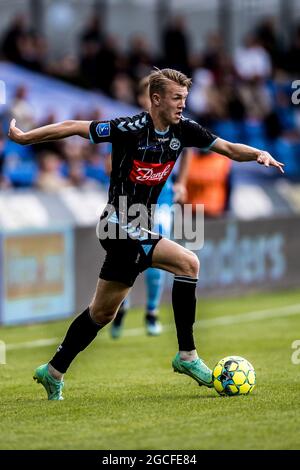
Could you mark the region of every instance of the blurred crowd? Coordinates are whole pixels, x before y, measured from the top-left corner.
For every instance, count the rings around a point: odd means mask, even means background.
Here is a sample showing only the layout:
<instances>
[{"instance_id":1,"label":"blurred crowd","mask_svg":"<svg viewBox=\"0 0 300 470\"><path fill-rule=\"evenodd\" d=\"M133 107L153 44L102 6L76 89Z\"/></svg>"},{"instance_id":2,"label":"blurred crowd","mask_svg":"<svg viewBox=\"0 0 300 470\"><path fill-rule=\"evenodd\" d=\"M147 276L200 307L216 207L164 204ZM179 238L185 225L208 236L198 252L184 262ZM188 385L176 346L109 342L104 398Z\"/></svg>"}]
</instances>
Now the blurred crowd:
<instances>
[{"instance_id":1,"label":"blurred crowd","mask_svg":"<svg viewBox=\"0 0 300 470\"><path fill-rule=\"evenodd\" d=\"M292 81L300 78L300 25L295 25L287 41L282 39L275 18L265 18L244 39L237 49L228 53L218 32L210 33L202 50L193 53L187 28L183 17L173 17L163 31L159 56L153 53L153 48L142 35L133 36L125 52L117 37L105 32L98 17L92 16L81 33L77 56L65 56L54 62L47 59L47 44L46 39L30 28L25 17L20 15L16 18L2 37L0 46L2 59L10 61L27 68L60 78L91 90L99 90L119 101L136 105L137 85L140 79L149 73L154 66L175 68L193 77L193 85L187 103L187 114L223 138L236 142L241 142L270 151L277 159L287 164L285 177L292 181L300 181L300 107L292 103ZM93 146L79 139L24 148L24 155L18 157L10 150L11 143L5 141L0 129L0 167L5 165L6 171L2 173L1 186L36 186L47 189L67 185L87 186L95 184L106 184L109 170L105 157L110 148ZM11 114L18 119L19 126L23 129L53 122L56 116L49 116L46 122L37 122L26 100L26 88L18 88L11 109ZM30 177L26 178L26 167L22 175L13 174L17 157L25 159ZM76 119L95 119L101 116L69 116ZM10 158L6 162L6 156L10 152ZM228 176L230 172L226 167L225 172Z\"/></svg>"},{"instance_id":2,"label":"blurred crowd","mask_svg":"<svg viewBox=\"0 0 300 470\"><path fill-rule=\"evenodd\" d=\"M0 127L0 188L23 188L34 187L41 190L52 192L71 186L83 189L101 188L105 189L109 183L110 163L110 144L102 144L95 146L89 141L76 136L64 140L52 141L26 146L21 146L7 139ZM56 123L55 114L48 115L44 121L40 122L35 121L34 113L26 99L27 95L26 87L19 87L16 92L15 98L10 109L11 116L15 117L20 128L26 131L33 127ZM97 120L101 118L97 111L86 115L76 115L70 118L82 120Z\"/></svg>"}]
</instances>

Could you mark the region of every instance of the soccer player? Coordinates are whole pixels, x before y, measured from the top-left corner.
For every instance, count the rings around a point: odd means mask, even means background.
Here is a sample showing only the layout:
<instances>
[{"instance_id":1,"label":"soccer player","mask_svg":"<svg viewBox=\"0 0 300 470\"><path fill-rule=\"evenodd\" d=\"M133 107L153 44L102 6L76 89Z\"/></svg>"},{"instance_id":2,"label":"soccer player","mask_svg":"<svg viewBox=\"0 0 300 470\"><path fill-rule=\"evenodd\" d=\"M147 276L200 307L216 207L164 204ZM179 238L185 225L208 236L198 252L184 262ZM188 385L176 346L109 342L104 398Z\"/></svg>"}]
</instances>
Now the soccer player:
<instances>
[{"instance_id":1,"label":"soccer player","mask_svg":"<svg viewBox=\"0 0 300 470\"><path fill-rule=\"evenodd\" d=\"M268 152L244 145L230 142L216 136L195 122L184 118L182 114L192 81L181 73L172 69L154 70L149 77L149 90L151 101L151 112L142 112L136 116L103 121L66 121L23 132L16 127L15 118L10 123L9 137L17 143L28 144L65 138L76 134L95 143L106 141L112 142L112 168L109 195L109 203L98 223L97 231L100 242L106 251L106 257L100 273L94 296L89 305L71 324L62 342L50 362L36 368L34 378L46 388L49 400L62 400L63 376L76 356L92 342L102 328L113 320L119 307L129 292L139 273L150 267L163 269L174 274L172 300L179 349L172 362L174 371L190 376L201 385L212 387L212 372L198 356L193 335L196 301L195 292L199 269L199 260L194 253L174 242L149 231L148 209L156 202L162 188L183 148L188 147L210 148L214 151L240 162L255 161L268 167L273 166L283 173L283 164L275 160ZM136 225L136 208L141 212L140 223Z\"/></svg>"},{"instance_id":2,"label":"soccer player","mask_svg":"<svg viewBox=\"0 0 300 470\"><path fill-rule=\"evenodd\" d=\"M181 157L178 175L175 185L172 185L171 178L167 179L165 184L162 189L157 202L157 207L155 213L155 220L154 231L167 238L170 238L172 219L171 207L174 202L184 202L187 190L185 185L191 153L190 149L187 149ZM145 321L146 331L149 336L156 336L160 334L162 330L158 315L158 310L165 278L165 271L155 268L148 268L145 272L146 292L147 298L146 302ZM120 337L122 333L124 319L127 313L129 301L125 299L111 324L110 334L115 339ZM151 102L149 94L149 76L142 78L138 85L137 96L138 103L144 110L149 111L151 107Z\"/></svg>"}]
</instances>

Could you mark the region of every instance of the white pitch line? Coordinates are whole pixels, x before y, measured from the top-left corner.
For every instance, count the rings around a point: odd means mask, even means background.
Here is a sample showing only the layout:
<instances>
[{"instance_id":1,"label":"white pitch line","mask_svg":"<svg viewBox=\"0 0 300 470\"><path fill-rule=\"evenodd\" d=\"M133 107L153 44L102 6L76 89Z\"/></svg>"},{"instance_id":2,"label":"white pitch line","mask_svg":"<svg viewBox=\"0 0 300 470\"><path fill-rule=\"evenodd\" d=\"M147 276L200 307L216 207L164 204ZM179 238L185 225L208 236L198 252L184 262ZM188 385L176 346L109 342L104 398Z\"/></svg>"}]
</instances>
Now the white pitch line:
<instances>
[{"instance_id":1,"label":"white pitch line","mask_svg":"<svg viewBox=\"0 0 300 470\"><path fill-rule=\"evenodd\" d=\"M21 343L17 343L7 344L6 346L6 350L28 349L38 347L42 347L51 345L56 344L58 343L60 339L58 338L51 338L47 339L42 339L25 342Z\"/></svg>"},{"instance_id":2,"label":"white pitch line","mask_svg":"<svg viewBox=\"0 0 300 470\"><path fill-rule=\"evenodd\" d=\"M246 312L241 314L224 316L220 316L209 319L195 321L195 328L208 328L220 325L224 325L237 324L245 322L249 322L257 320L262 320L270 318L283 317L295 315L300 315L300 304L293 304L293 305L271 309L256 311ZM140 328L135 328L137 329L124 330L124 336L137 336L144 333L144 329ZM169 331L175 328L174 324L163 325L163 331Z\"/></svg>"},{"instance_id":3,"label":"white pitch line","mask_svg":"<svg viewBox=\"0 0 300 470\"><path fill-rule=\"evenodd\" d=\"M221 325L230 325L248 322L263 320L271 318L278 318L296 315L300 315L300 304L293 304L293 305L271 309L246 312L241 314L215 317L210 319L200 320L195 323L195 328L208 328ZM60 340L60 338L51 338L47 339L42 339L20 343L10 344L6 345L6 350L28 349L32 348L41 347L57 344ZM144 335L144 328L135 328L133 329L124 330L124 336L130 337ZM174 324L163 325L163 331L169 331L174 329Z\"/></svg>"}]
</instances>

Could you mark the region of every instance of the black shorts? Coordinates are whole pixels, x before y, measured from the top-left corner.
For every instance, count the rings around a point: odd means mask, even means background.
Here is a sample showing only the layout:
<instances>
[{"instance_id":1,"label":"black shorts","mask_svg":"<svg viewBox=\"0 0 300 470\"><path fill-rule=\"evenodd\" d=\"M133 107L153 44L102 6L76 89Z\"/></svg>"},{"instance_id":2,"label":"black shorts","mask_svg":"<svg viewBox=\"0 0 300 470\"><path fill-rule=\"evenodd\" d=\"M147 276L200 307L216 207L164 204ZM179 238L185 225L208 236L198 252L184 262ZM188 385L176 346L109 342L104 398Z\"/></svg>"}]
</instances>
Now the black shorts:
<instances>
[{"instance_id":1,"label":"black shorts","mask_svg":"<svg viewBox=\"0 0 300 470\"><path fill-rule=\"evenodd\" d=\"M106 252L106 256L100 273L99 278L109 281L116 281L121 282L131 287L134 283L138 275L152 265L152 257L154 249L162 236L146 229L140 228L129 235L128 232L120 228L119 224L115 224L114 227L117 236L113 238L108 237L98 239ZM110 228L110 222L107 222L107 228Z\"/></svg>"}]
</instances>

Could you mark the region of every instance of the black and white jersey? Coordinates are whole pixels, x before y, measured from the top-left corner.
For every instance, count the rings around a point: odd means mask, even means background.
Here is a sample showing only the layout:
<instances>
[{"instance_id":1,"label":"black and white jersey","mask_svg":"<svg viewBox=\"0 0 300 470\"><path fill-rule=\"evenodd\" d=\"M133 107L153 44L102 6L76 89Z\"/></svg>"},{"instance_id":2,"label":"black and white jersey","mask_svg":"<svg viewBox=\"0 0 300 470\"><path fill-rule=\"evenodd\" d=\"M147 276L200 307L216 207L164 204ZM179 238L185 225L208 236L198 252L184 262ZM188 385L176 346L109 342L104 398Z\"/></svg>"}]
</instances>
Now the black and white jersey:
<instances>
[{"instance_id":1,"label":"black and white jersey","mask_svg":"<svg viewBox=\"0 0 300 470\"><path fill-rule=\"evenodd\" d=\"M155 130L152 119L149 113L143 112L132 117L119 118L108 121L93 121L90 126L90 138L93 143L112 142L112 168L109 192L109 203L119 210L119 196L126 196L128 209L132 204L142 204L148 208L156 202L164 184L171 172L178 157L184 147L197 147L203 149L207 149L213 144L217 137L197 123L183 117L178 124L172 125L164 132Z\"/></svg>"}]
</instances>

